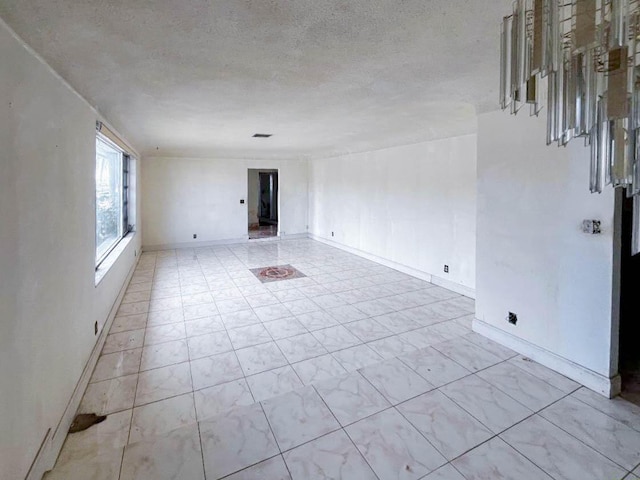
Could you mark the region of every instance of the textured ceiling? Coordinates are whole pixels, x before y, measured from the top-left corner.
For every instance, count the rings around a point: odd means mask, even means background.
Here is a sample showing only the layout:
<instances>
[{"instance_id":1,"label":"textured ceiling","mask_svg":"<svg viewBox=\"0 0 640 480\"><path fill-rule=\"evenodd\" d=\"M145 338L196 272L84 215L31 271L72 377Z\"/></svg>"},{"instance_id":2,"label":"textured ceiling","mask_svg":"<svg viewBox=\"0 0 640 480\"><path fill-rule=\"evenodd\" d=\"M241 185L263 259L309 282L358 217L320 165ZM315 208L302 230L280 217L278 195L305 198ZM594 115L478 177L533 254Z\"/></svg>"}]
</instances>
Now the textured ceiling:
<instances>
[{"instance_id":1,"label":"textured ceiling","mask_svg":"<svg viewBox=\"0 0 640 480\"><path fill-rule=\"evenodd\" d=\"M275 157L325 156L372 149L473 132L476 112L497 109L499 21L510 8L510 0L74 0L0 0L0 16L144 154L262 158ZM274 133L271 139L252 139L254 133Z\"/></svg>"}]
</instances>

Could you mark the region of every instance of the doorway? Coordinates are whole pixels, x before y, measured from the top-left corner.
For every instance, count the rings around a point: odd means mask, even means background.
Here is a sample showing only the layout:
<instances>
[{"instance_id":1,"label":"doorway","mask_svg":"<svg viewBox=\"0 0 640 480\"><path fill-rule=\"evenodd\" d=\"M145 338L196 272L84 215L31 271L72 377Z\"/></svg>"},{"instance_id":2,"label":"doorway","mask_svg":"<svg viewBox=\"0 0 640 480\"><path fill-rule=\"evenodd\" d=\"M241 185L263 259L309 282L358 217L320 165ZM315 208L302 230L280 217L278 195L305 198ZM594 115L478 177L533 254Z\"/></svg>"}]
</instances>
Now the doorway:
<instances>
[{"instance_id":1,"label":"doorway","mask_svg":"<svg viewBox=\"0 0 640 480\"><path fill-rule=\"evenodd\" d=\"M640 406L640 318L637 314L640 310L640 297L637 291L637 280L640 275L640 254L632 256L632 245L634 205L633 199L629 198L621 191L616 200L620 202L621 220L620 291L620 320L619 343L619 370L622 380L622 397Z\"/></svg>"},{"instance_id":2,"label":"doorway","mask_svg":"<svg viewBox=\"0 0 640 480\"><path fill-rule=\"evenodd\" d=\"M257 239L274 237L278 237L279 208L278 201L279 197L278 193L279 189L278 173L278 169L248 169L248 227L249 239Z\"/></svg>"}]
</instances>

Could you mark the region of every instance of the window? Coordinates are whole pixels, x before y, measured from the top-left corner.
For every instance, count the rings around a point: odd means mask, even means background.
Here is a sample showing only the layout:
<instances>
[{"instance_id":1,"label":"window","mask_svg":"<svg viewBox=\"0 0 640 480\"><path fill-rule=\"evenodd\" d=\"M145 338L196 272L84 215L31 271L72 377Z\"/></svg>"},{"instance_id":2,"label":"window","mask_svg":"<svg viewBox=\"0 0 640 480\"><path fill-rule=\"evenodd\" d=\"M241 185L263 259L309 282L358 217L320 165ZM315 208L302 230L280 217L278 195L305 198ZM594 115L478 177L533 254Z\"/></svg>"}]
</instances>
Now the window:
<instances>
[{"instance_id":1,"label":"window","mask_svg":"<svg viewBox=\"0 0 640 480\"><path fill-rule=\"evenodd\" d=\"M98 266L129 231L127 210L128 206L128 196L129 156L121 149L103 135L98 134L96 138L96 265Z\"/></svg>"}]
</instances>

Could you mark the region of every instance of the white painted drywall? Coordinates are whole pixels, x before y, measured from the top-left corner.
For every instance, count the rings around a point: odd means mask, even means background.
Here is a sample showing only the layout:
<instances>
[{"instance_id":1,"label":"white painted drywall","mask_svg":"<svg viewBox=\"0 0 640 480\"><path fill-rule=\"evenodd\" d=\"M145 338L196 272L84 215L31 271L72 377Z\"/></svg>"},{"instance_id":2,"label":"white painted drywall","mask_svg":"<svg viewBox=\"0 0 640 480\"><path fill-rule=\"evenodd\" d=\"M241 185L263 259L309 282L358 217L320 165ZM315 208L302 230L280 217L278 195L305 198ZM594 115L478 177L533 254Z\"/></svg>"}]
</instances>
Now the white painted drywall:
<instances>
[{"instance_id":1,"label":"white painted drywall","mask_svg":"<svg viewBox=\"0 0 640 480\"><path fill-rule=\"evenodd\" d=\"M139 237L133 240L99 285L95 287L95 130L96 112L45 65L0 21L0 258L0 479L24 479L49 427L54 430L60 421L95 344L94 321L102 327L129 271L135 262L134 250L139 250Z\"/></svg>"},{"instance_id":2,"label":"white painted drywall","mask_svg":"<svg viewBox=\"0 0 640 480\"><path fill-rule=\"evenodd\" d=\"M309 180L310 231L315 235L444 279L471 289L475 288L476 134L358 154L310 161ZM445 264L449 265L450 271L448 275L442 271Z\"/></svg>"},{"instance_id":3,"label":"white painted drywall","mask_svg":"<svg viewBox=\"0 0 640 480\"><path fill-rule=\"evenodd\" d=\"M545 119L520 115L515 118L501 111L479 116L478 145L477 286L476 318L608 378L616 373L617 368L610 354L612 342L612 290L614 191L609 186L602 195L589 194L589 152L580 140L575 140L566 148L545 145ZM582 219L598 219L602 221L603 232L600 236L581 233ZM505 321L509 311L517 313L519 320L515 327Z\"/></svg>"},{"instance_id":4,"label":"white painted drywall","mask_svg":"<svg viewBox=\"0 0 640 480\"><path fill-rule=\"evenodd\" d=\"M308 164L306 160L242 160L144 157L142 179L144 247L154 247L172 245L186 246L225 240L239 240L248 238L248 205L239 203L241 199L247 200L248 169L279 169L279 230L286 235L306 234L308 207ZM197 234L197 239L193 240L193 234Z\"/></svg>"}]
</instances>

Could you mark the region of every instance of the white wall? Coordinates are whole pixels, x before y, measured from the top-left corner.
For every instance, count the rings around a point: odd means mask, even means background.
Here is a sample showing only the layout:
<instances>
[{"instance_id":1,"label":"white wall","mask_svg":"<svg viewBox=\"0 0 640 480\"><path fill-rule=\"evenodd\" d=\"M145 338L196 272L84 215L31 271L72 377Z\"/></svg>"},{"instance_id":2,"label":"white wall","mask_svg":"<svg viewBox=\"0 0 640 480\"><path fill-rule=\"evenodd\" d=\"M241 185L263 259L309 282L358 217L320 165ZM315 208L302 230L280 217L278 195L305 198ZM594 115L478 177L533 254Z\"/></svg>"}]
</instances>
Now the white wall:
<instances>
[{"instance_id":1,"label":"white wall","mask_svg":"<svg viewBox=\"0 0 640 480\"><path fill-rule=\"evenodd\" d=\"M446 280L470 290L475 289L476 157L476 135L468 135L441 140L327 159L310 161L310 230L314 235ZM445 264L449 265L449 275L442 272Z\"/></svg>"},{"instance_id":2,"label":"white wall","mask_svg":"<svg viewBox=\"0 0 640 480\"><path fill-rule=\"evenodd\" d=\"M477 319L543 349L540 359L575 376L576 372L563 358L608 379L617 372L616 360L611 357L611 345L618 343L612 336L617 320L612 320L612 293L614 192L609 186L602 195L589 194L589 151L580 140L575 140L566 148L545 145L545 117L531 118L525 114L514 117L502 111L479 116L478 167L477 289ZM600 219L602 223L602 235L589 235L581 232L582 219ZM505 321L509 311L517 313L519 321L516 327Z\"/></svg>"},{"instance_id":3,"label":"white wall","mask_svg":"<svg viewBox=\"0 0 640 480\"><path fill-rule=\"evenodd\" d=\"M100 284L95 287L95 130L96 112L64 83L9 31L0 20L0 260L0 479L24 478L49 428L56 430L95 344L94 321L103 326L130 269L135 263L134 250L139 249L139 237L132 241ZM64 428L57 435L64 437Z\"/></svg>"},{"instance_id":4,"label":"white wall","mask_svg":"<svg viewBox=\"0 0 640 480\"><path fill-rule=\"evenodd\" d=\"M151 248L170 245L187 246L219 241L232 241L246 239L248 234L248 209L247 201L248 169L278 169L280 206L279 211L279 230L286 235L307 234L308 164L306 160L238 160L148 157L144 159L142 178L144 246ZM245 204L240 204L240 199L245 199ZM197 234L197 239L193 240L193 234Z\"/></svg>"}]
</instances>

